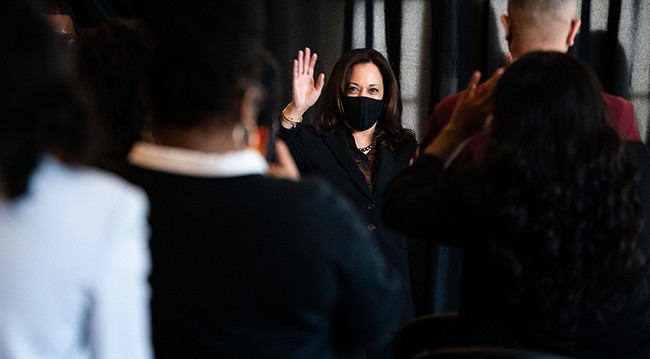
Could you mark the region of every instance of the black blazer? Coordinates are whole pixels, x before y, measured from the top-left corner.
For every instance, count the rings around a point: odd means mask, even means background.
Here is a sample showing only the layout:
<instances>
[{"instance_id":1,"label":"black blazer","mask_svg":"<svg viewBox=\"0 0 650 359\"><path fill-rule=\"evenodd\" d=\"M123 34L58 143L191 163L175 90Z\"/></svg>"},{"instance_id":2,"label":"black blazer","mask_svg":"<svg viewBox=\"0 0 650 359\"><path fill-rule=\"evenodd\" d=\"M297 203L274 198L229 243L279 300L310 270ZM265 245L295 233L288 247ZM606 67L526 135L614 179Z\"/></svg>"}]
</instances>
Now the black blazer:
<instances>
[{"instance_id":1,"label":"black blazer","mask_svg":"<svg viewBox=\"0 0 650 359\"><path fill-rule=\"evenodd\" d=\"M303 125L294 130L280 129L280 136L287 144L301 173L305 177L314 176L324 179L345 196L365 219L366 228L375 235L377 242L376 250L383 253L389 263L395 266L401 274L405 283L403 295L407 302L402 315L402 324L413 318L413 308L410 287L407 245L406 237L385 225L381 217L384 190L393 177L407 168L417 146L417 142L414 137L408 142L393 152L383 147L379 148L379 165L374 190L369 189L363 174L357 166L343 129L339 125L330 135L320 136L311 125Z\"/></svg>"},{"instance_id":2,"label":"black blazer","mask_svg":"<svg viewBox=\"0 0 650 359\"><path fill-rule=\"evenodd\" d=\"M365 349L383 338L396 324L398 317L394 309L398 305L401 282L395 272L387 272L383 258L375 254L372 238L361 224L361 219L346 203L340 200L323 183L300 183L253 175L234 177L198 177L173 174L129 166L122 175L144 188L150 199L151 248L152 252L152 326L156 358L334 358L339 353Z\"/></svg>"}]
</instances>

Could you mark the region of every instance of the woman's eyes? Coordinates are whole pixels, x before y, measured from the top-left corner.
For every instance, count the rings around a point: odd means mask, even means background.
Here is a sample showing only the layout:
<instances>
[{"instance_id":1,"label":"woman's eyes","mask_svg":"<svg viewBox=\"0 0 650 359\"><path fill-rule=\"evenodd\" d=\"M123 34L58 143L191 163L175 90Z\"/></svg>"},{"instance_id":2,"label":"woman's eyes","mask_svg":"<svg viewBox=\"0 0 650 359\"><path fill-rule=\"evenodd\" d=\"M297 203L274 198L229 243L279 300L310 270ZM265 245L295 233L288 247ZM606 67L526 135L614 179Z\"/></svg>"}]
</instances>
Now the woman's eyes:
<instances>
[{"instance_id":1,"label":"woman's eyes","mask_svg":"<svg viewBox=\"0 0 650 359\"><path fill-rule=\"evenodd\" d=\"M355 87L349 87L348 89L348 93L356 93L360 91L359 88ZM370 94L377 94L379 93L379 89L377 88L372 88L368 89L368 91Z\"/></svg>"}]
</instances>

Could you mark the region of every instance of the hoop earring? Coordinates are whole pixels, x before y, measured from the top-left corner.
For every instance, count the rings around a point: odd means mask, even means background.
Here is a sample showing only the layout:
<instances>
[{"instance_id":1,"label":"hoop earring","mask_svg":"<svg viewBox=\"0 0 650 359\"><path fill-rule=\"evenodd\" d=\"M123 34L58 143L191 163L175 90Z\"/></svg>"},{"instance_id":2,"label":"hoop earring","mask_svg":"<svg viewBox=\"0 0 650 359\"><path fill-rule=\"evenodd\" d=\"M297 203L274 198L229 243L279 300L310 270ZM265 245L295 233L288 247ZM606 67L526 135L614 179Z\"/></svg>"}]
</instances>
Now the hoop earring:
<instances>
[{"instance_id":1,"label":"hoop earring","mask_svg":"<svg viewBox=\"0 0 650 359\"><path fill-rule=\"evenodd\" d=\"M233 127L232 134L233 143L236 149L242 149L248 146L249 140L249 132L242 124L238 123Z\"/></svg>"}]
</instances>

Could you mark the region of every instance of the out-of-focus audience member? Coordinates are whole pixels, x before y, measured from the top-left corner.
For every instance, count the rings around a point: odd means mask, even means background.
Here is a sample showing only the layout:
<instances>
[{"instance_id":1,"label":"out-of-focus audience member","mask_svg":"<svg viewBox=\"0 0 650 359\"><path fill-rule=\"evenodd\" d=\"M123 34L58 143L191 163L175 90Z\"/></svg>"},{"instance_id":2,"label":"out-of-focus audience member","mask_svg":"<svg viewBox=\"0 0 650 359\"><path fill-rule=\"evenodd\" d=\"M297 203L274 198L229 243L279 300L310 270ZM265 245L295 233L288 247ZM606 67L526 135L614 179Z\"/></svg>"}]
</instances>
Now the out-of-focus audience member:
<instances>
[{"instance_id":1,"label":"out-of-focus audience member","mask_svg":"<svg viewBox=\"0 0 650 359\"><path fill-rule=\"evenodd\" d=\"M39 4L41 8L41 12L45 15L47 22L60 40L69 45L73 43L79 33L79 30L76 21L75 15L71 6L64 0L39 0L37 4Z\"/></svg>"},{"instance_id":2,"label":"out-of-focus audience member","mask_svg":"<svg viewBox=\"0 0 650 359\"><path fill-rule=\"evenodd\" d=\"M153 340L156 358L330 358L366 347L382 340L398 316L397 305L400 282L375 252L372 240L357 214L323 184L295 182L267 177L268 164L256 148L258 107L264 93L258 82L264 19L261 2L252 0L204 1L168 2L157 8L152 20L154 47L150 83L157 144L138 142L129 154L130 167L123 174L146 190L151 201L152 297ZM278 146L275 152L281 166L296 168L286 146Z\"/></svg>"},{"instance_id":3,"label":"out-of-focus audience member","mask_svg":"<svg viewBox=\"0 0 650 359\"><path fill-rule=\"evenodd\" d=\"M581 22L576 16L577 0L508 0L508 14L500 16L510 51L508 57L510 62L530 52L539 50L567 52L573 44ZM604 93L603 96L611 119L615 124L622 138L633 141L640 141L640 136L633 104L623 98ZM437 104L425 125L426 130L421 142L420 149L426 148L440 132L449 121L456 105L465 92L461 92L444 99ZM449 172L452 176L460 168L469 164L480 163L483 159L483 153L489 134L484 134L474 138L467 144L456 158Z\"/></svg>"},{"instance_id":4,"label":"out-of-focus audience member","mask_svg":"<svg viewBox=\"0 0 650 359\"><path fill-rule=\"evenodd\" d=\"M119 178L82 165L95 140L95 133L71 85L69 68L44 20L29 1L1 1L0 6L0 86L3 95L0 100L0 309L0 358L150 358L152 353L150 343L148 306L149 292L147 278L150 263L147 246L146 201L144 193Z\"/></svg>"},{"instance_id":5,"label":"out-of-focus audience member","mask_svg":"<svg viewBox=\"0 0 650 359\"><path fill-rule=\"evenodd\" d=\"M609 118L599 82L585 64L572 56L555 52L534 52L520 58L510 66L499 80L499 73L478 88L476 73L449 122L409 170L394 180L386 191L385 220L391 225L411 235L462 248L464 253L460 321L462 329L456 344L489 344L531 347L578 357L599 358L647 357L650 347L650 294L647 259L649 252L650 226L644 225L644 209L650 206L650 155L642 142L624 142ZM449 182L444 183L445 166L468 140L485 132L491 105L493 117L489 126L491 135L486 147L484 163L461 172ZM492 99L490 94L498 80Z\"/></svg>"},{"instance_id":6,"label":"out-of-focus audience member","mask_svg":"<svg viewBox=\"0 0 650 359\"><path fill-rule=\"evenodd\" d=\"M83 30L78 38L74 48L78 78L95 109L96 114L100 119L105 141L109 144L99 160L99 166L110 169L114 169L126 163L126 157L133 144L141 139L143 131L150 131L150 126L145 123L146 113L145 98L147 89L146 81L152 49L148 28L138 20L112 19L104 22L97 27Z\"/></svg>"}]
</instances>

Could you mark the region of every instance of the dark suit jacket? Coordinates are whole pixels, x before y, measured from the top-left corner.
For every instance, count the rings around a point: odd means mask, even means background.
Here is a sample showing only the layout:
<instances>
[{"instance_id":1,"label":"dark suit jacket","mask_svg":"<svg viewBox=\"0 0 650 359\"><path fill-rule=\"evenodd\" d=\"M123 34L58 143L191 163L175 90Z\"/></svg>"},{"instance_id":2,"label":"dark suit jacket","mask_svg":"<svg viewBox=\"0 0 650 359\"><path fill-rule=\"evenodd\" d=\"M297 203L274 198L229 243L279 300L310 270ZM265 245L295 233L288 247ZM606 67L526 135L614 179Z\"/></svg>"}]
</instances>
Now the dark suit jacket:
<instances>
[{"instance_id":1,"label":"dark suit jacket","mask_svg":"<svg viewBox=\"0 0 650 359\"><path fill-rule=\"evenodd\" d=\"M605 326L595 320L582 320L574 336L569 332L569 328L557 322L540 320L538 309L524 303L518 306L508 305L503 293L504 280L496 281L489 279L505 273L493 271L494 263L491 259L495 243L508 243L508 230L502 226L495 215L494 198L485 184L480 167L467 168L450 181L443 182L444 170L442 162L434 156L425 155L420 157L408 170L394 180L386 190L385 218L387 223L411 235L444 244L459 247L463 250L462 291L460 316L464 321L469 344L513 345L531 347L587 358L647 358L650 353L650 287L648 277L641 277L626 306L619 311L605 315ZM637 160L641 171L640 194L646 209L650 207L650 154L644 144L637 142L628 142L628 149ZM650 257L650 226L647 220L640 237L640 245Z\"/></svg>"},{"instance_id":2,"label":"dark suit jacket","mask_svg":"<svg viewBox=\"0 0 650 359\"><path fill-rule=\"evenodd\" d=\"M363 174L357 166L354 159L343 129L339 126L331 134L324 136L318 135L312 125L303 125L294 130L281 129L280 136L287 143L303 177L316 176L329 182L335 189L344 194L357 210L364 216L367 229L374 234L377 240L377 251L383 253L389 263L397 267L405 282L404 297L408 299L402 315L402 324L413 318L413 309L411 297L407 248L407 240L405 236L384 225L381 215L383 204L383 193L387 185L394 176L406 169L417 145L415 138L394 152L384 148L379 148L379 166L374 191L369 189Z\"/></svg>"},{"instance_id":3,"label":"dark suit jacket","mask_svg":"<svg viewBox=\"0 0 650 359\"><path fill-rule=\"evenodd\" d=\"M152 317L153 343L157 358L332 358L345 351L362 350L387 337L387 332L396 325L401 282L395 272L389 273L383 258L375 253L372 239L356 213L322 184L285 181L257 175L233 177L199 177L178 175L129 166L123 174L128 179L144 188L150 200L152 267Z\"/></svg>"}]
</instances>

